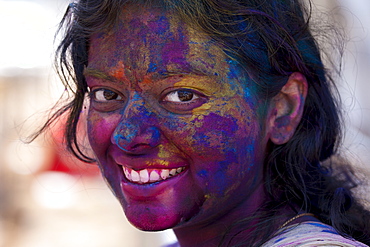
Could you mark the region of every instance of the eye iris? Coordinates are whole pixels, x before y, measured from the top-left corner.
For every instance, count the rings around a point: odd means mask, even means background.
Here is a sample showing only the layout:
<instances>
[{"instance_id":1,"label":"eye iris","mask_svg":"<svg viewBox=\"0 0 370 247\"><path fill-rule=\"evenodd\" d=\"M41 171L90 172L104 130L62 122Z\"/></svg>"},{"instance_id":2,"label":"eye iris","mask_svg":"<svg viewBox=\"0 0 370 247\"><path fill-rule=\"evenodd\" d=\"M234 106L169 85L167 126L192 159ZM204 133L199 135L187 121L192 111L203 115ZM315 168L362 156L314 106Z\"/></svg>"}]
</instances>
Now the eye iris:
<instances>
[{"instance_id":1,"label":"eye iris","mask_svg":"<svg viewBox=\"0 0 370 247\"><path fill-rule=\"evenodd\" d=\"M182 101L189 101L193 99L193 93L188 91L179 91L178 94L179 99Z\"/></svg>"},{"instance_id":2,"label":"eye iris","mask_svg":"<svg viewBox=\"0 0 370 247\"><path fill-rule=\"evenodd\" d=\"M117 94L109 90L104 90L103 94L105 99L108 100L112 100L117 98Z\"/></svg>"}]
</instances>

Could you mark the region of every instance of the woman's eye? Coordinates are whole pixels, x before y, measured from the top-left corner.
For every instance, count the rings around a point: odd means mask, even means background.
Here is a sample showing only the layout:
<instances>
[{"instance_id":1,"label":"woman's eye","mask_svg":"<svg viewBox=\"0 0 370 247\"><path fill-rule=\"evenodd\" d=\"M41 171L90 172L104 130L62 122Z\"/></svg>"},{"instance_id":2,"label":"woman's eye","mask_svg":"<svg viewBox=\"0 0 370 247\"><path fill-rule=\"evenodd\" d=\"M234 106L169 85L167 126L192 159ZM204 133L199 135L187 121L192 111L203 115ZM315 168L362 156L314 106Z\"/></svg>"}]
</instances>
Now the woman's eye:
<instances>
[{"instance_id":1,"label":"woman's eye","mask_svg":"<svg viewBox=\"0 0 370 247\"><path fill-rule=\"evenodd\" d=\"M125 102L125 99L123 95L112 90L105 88L100 88L93 90L90 92L91 106L96 110L102 112L108 112L116 110L122 107Z\"/></svg>"},{"instance_id":2,"label":"woman's eye","mask_svg":"<svg viewBox=\"0 0 370 247\"><path fill-rule=\"evenodd\" d=\"M161 103L163 107L172 112L180 114L189 114L193 111L192 110L198 107L199 107L208 101L208 97L202 94L189 89L177 89L179 90L174 90L166 94L162 99Z\"/></svg>"},{"instance_id":3,"label":"woman's eye","mask_svg":"<svg viewBox=\"0 0 370 247\"><path fill-rule=\"evenodd\" d=\"M95 100L101 102L105 102L115 100L122 100L122 97L117 93L111 90L107 89L98 89L94 91L93 92L93 96Z\"/></svg>"},{"instance_id":4,"label":"woman's eye","mask_svg":"<svg viewBox=\"0 0 370 247\"><path fill-rule=\"evenodd\" d=\"M195 100L199 98L200 97L191 91L187 90L178 90L171 92L164 97L163 101L175 102L179 103L184 102L188 103Z\"/></svg>"}]
</instances>

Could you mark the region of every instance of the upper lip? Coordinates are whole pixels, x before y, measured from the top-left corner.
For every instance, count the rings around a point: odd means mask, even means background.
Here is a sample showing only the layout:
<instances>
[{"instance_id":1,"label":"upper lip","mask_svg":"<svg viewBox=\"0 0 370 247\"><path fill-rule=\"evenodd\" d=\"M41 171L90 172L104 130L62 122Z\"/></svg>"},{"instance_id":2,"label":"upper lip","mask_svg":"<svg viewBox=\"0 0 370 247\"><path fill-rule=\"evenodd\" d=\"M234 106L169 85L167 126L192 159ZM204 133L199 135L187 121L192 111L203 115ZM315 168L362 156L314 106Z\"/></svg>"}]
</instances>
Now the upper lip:
<instances>
[{"instance_id":1,"label":"upper lip","mask_svg":"<svg viewBox=\"0 0 370 247\"><path fill-rule=\"evenodd\" d=\"M134 156L125 154L120 151L113 151L111 154L113 159L116 164L122 166L127 167L136 171L150 168L151 169L171 169L183 167L188 166L188 163L182 158L174 156L170 158L159 158L158 155L142 155Z\"/></svg>"}]
</instances>

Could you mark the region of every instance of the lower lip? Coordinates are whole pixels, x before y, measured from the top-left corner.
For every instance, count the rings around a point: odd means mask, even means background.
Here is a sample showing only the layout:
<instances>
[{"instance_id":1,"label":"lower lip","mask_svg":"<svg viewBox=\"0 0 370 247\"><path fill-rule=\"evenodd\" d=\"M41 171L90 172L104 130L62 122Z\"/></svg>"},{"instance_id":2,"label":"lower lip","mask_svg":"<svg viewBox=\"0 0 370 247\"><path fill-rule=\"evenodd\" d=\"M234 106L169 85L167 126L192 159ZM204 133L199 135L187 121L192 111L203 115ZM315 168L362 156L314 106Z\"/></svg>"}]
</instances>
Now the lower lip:
<instances>
[{"instance_id":1,"label":"lower lip","mask_svg":"<svg viewBox=\"0 0 370 247\"><path fill-rule=\"evenodd\" d=\"M184 171L177 175L169 178L168 179L159 181L154 183L142 184L133 183L127 180L125 176L121 182L121 188L125 196L129 196L130 198L134 198L138 200L148 200L149 197L153 197L157 196L161 194L167 189L174 186L177 183L181 181L188 172L188 169L185 169Z\"/></svg>"}]
</instances>

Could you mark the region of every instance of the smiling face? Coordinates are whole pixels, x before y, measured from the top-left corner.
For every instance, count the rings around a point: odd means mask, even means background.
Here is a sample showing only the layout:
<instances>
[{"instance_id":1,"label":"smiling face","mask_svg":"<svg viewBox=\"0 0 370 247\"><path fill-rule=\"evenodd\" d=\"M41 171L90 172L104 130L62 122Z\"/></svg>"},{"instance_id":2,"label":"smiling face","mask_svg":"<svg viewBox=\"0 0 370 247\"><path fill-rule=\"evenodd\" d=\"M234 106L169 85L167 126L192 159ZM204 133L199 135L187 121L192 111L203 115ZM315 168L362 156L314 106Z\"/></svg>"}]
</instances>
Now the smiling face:
<instances>
[{"instance_id":1,"label":"smiling face","mask_svg":"<svg viewBox=\"0 0 370 247\"><path fill-rule=\"evenodd\" d=\"M103 174L115 195L119 200L130 222L138 228L146 230L158 230L199 225L215 221L232 221L236 219L224 217L234 213L241 208L244 215L253 212L258 206L263 196L261 186L263 161L267 137L264 133L264 124L257 113L262 104L257 98L253 84L241 73L235 62L226 57L222 49L209 39L193 30L174 16L157 10L139 11L132 8L123 11L120 21L111 31L94 35L91 39L88 64L85 74L91 93L90 107L88 117L88 131L89 139Z\"/></svg>"}]
</instances>

